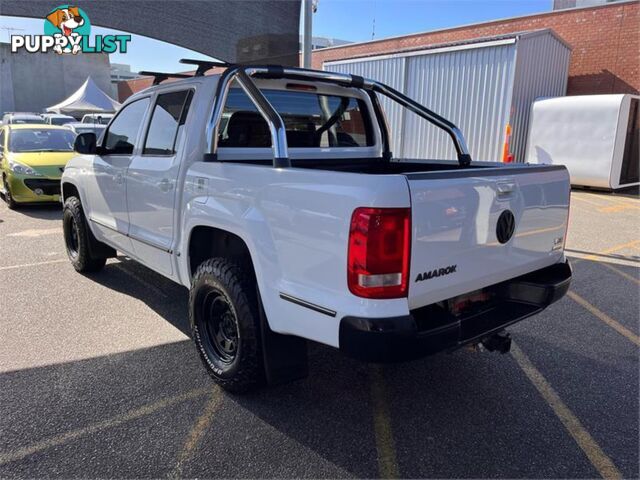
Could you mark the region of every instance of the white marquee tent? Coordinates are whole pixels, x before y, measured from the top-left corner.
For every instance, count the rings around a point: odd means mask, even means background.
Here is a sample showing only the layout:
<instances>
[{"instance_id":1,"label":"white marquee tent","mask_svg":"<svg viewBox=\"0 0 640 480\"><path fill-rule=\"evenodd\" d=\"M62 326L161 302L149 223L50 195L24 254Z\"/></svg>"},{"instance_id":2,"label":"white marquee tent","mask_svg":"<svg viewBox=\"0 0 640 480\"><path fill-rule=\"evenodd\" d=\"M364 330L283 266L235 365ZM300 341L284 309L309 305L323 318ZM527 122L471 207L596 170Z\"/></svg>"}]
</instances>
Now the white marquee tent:
<instances>
[{"instance_id":1,"label":"white marquee tent","mask_svg":"<svg viewBox=\"0 0 640 480\"><path fill-rule=\"evenodd\" d=\"M87 77L87 79L81 87L74 93L66 99L55 105L48 107L45 111L70 115L76 117L80 117L85 114L90 113L113 113L122 105L110 97L98 87L91 77Z\"/></svg>"}]
</instances>

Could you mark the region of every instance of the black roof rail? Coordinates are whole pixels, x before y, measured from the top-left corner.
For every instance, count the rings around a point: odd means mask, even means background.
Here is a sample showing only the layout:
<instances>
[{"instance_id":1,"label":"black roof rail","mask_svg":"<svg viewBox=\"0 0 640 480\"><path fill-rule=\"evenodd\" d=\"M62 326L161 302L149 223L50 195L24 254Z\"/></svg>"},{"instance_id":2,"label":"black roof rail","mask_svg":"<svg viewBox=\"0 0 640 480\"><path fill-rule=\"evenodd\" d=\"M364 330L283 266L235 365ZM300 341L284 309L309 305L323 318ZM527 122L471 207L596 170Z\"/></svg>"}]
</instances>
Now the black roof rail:
<instances>
[{"instance_id":1,"label":"black roof rail","mask_svg":"<svg viewBox=\"0 0 640 480\"><path fill-rule=\"evenodd\" d=\"M163 81L169 78L191 78L191 75L187 74L177 73L169 73L149 71L140 71L139 74L146 76L153 76L154 78L153 85L158 85Z\"/></svg>"},{"instance_id":2,"label":"black roof rail","mask_svg":"<svg viewBox=\"0 0 640 480\"><path fill-rule=\"evenodd\" d=\"M215 67L228 67L233 65L223 61L213 61L190 59L185 59L183 58L178 61L183 64L195 65L198 67L194 75L195 76L203 76L205 72Z\"/></svg>"}]
</instances>

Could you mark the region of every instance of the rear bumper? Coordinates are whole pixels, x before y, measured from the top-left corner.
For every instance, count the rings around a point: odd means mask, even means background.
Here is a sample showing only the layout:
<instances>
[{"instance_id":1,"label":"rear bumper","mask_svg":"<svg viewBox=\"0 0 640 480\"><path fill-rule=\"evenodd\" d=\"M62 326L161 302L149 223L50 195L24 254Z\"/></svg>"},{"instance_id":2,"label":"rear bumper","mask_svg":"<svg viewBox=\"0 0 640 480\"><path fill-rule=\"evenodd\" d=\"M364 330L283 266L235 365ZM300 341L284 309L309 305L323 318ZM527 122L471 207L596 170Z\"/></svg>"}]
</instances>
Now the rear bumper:
<instances>
[{"instance_id":1,"label":"rear bumper","mask_svg":"<svg viewBox=\"0 0 640 480\"><path fill-rule=\"evenodd\" d=\"M510 325L540 312L549 305L559 300L569 289L572 273L568 261L550 266L490 287L495 296L491 306L475 313L457 316L434 304L413 311L407 316L384 318L343 317L340 324L340 350L348 355L362 360L376 362L388 362L410 360L477 341Z\"/></svg>"}]
</instances>

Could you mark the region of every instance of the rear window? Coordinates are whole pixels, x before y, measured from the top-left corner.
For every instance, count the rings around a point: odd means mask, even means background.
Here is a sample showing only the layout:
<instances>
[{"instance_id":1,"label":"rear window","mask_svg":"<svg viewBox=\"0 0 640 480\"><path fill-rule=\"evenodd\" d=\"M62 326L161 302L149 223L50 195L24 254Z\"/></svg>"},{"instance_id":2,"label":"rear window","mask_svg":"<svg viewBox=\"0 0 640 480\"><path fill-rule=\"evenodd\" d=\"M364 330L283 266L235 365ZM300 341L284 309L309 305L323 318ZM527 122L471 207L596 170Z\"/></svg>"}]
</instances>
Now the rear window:
<instances>
[{"instance_id":1,"label":"rear window","mask_svg":"<svg viewBox=\"0 0 640 480\"><path fill-rule=\"evenodd\" d=\"M38 117L13 117L10 121L11 124L44 124L45 122L44 118Z\"/></svg>"},{"instance_id":2,"label":"rear window","mask_svg":"<svg viewBox=\"0 0 640 480\"><path fill-rule=\"evenodd\" d=\"M273 90L262 90L262 92L281 116L285 124L289 148L338 147L362 147L374 145L370 120L367 116L366 105L361 100L351 97L319 94L312 92ZM229 93L221 124L218 147L250 148L271 147L271 139L268 126L251 101L240 88L232 88Z\"/></svg>"},{"instance_id":3,"label":"rear window","mask_svg":"<svg viewBox=\"0 0 640 480\"><path fill-rule=\"evenodd\" d=\"M57 125L59 126L74 122L75 122L75 119L71 117L52 117L49 122L53 125Z\"/></svg>"}]
</instances>

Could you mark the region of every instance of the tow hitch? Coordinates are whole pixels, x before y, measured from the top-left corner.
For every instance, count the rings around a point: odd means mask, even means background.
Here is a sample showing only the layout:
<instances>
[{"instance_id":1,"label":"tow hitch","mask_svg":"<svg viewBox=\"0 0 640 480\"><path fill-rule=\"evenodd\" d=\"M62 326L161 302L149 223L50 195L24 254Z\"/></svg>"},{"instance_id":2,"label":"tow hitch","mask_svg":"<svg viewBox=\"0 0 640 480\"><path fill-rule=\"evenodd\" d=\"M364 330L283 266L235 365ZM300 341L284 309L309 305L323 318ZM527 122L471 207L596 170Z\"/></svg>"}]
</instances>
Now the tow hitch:
<instances>
[{"instance_id":1,"label":"tow hitch","mask_svg":"<svg viewBox=\"0 0 640 480\"><path fill-rule=\"evenodd\" d=\"M491 352L496 351L502 354L505 354L509 352L511 347L511 338L508 332L503 330L487 337L481 340L476 346L479 350L486 350Z\"/></svg>"}]
</instances>

